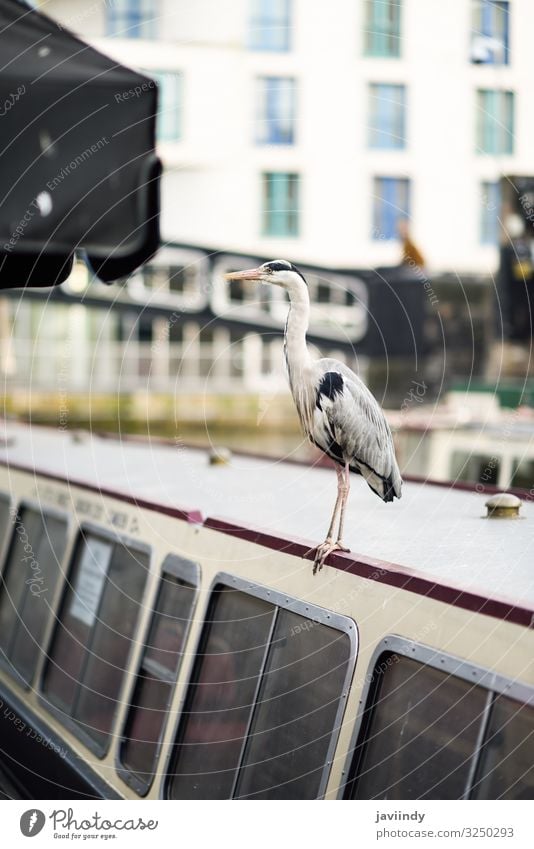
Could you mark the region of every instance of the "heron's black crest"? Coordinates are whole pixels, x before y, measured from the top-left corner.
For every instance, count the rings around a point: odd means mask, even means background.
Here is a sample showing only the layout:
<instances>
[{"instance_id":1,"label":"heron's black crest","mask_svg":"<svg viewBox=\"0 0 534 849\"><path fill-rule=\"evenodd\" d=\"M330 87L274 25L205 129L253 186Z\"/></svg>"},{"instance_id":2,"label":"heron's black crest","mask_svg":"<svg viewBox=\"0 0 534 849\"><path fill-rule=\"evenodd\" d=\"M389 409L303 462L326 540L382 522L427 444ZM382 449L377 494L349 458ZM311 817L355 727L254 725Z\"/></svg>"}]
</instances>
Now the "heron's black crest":
<instances>
[{"instance_id":1,"label":"heron's black crest","mask_svg":"<svg viewBox=\"0 0 534 849\"><path fill-rule=\"evenodd\" d=\"M307 285L306 281L304 277L297 267L290 262L285 260L274 260L265 263L263 267L270 268L273 272L282 271L292 271L298 274Z\"/></svg>"},{"instance_id":2,"label":"heron's black crest","mask_svg":"<svg viewBox=\"0 0 534 849\"><path fill-rule=\"evenodd\" d=\"M283 260L273 260L275 261L266 262L263 266L269 268L273 271L295 270L290 262Z\"/></svg>"}]
</instances>

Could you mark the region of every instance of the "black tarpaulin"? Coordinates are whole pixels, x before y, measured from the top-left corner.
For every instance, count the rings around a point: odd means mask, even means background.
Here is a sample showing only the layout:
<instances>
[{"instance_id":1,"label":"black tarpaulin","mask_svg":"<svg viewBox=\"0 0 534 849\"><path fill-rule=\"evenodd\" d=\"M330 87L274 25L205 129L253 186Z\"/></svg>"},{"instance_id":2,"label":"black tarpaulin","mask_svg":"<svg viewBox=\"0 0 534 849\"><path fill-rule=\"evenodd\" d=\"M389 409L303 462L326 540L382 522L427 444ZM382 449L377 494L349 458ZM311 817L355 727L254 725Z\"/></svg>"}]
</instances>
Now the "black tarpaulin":
<instances>
[{"instance_id":1,"label":"black tarpaulin","mask_svg":"<svg viewBox=\"0 0 534 849\"><path fill-rule=\"evenodd\" d=\"M0 288L54 285L68 276L74 250L84 249L95 272L106 282L129 274L152 255L159 245L159 180L162 167L155 153L155 119L157 108L157 83L101 54L45 16L14 0L0 0L0 265Z\"/></svg>"}]
</instances>

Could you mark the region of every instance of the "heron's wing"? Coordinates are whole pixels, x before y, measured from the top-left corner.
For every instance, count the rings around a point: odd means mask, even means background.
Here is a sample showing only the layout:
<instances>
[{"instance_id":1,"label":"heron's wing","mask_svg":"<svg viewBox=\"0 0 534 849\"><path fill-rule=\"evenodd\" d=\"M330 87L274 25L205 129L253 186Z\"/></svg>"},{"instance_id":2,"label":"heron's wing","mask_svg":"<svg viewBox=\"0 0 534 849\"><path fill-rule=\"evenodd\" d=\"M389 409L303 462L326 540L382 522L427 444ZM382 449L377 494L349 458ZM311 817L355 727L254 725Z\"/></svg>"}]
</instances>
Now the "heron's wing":
<instances>
[{"instance_id":1,"label":"heron's wing","mask_svg":"<svg viewBox=\"0 0 534 849\"><path fill-rule=\"evenodd\" d=\"M336 362L336 368L323 373L318 385L317 399L314 421L318 444L325 450L324 444L330 439L327 452L335 459L349 463L352 468L361 472L381 497L386 497L391 489L391 497L400 495L401 479L396 460L391 432L380 406L369 390L351 370ZM326 359L324 367L328 368L331 364Z\"/></svg>"}]
</instances>

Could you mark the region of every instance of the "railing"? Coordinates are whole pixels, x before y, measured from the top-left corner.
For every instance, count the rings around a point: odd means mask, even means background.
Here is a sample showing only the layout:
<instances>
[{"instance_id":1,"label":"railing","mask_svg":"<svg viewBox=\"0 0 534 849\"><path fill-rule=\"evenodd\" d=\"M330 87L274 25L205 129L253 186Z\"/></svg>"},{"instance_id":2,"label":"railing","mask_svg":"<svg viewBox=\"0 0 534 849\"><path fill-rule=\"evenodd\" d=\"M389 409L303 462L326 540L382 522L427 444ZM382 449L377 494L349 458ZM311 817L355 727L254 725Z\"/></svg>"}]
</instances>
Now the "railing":
<instances>
[{"instance_id":1,"label":"railing","mask_svg":"<svg viewBox=\"0 0 534 849\"><path fill-rule=\"evenodd\" d=\"M108 393L127 393L145 391L177 394L208 391L218 393L285 389L287 384L283 373L281 345L264 345L258 334L250 334L241 341L228 346L202 343L194 339L183 343L156 342L142 343L134 340L119 342L106 340L93 344L83 339L62 342L46 340L16 339L12 341L7 366L2 374L5 390L19 389L59 393L75 392Z\"/></svg>"}]
</instances>

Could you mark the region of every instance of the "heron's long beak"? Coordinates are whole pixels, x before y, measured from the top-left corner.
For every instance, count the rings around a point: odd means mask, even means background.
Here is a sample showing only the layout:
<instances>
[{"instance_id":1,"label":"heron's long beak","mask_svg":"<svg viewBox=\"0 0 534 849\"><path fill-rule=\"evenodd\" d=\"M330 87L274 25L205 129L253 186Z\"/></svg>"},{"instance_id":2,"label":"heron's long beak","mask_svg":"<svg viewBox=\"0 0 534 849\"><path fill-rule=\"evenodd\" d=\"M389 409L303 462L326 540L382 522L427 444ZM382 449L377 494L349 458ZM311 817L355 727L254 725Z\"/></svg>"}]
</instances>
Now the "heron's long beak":
<instances>
[{"instance_id":1,"label":"heron's long beak","mask_svg":"<svg viewBox=\"0 0 534 849\"><path fill-rule=\"evenodd\" d=\"M264 276L264 273L260 267L256 268L250 269L242 271L231 272L224 275L226 280L262 280Z\"/></svg>"}]
</instances>

